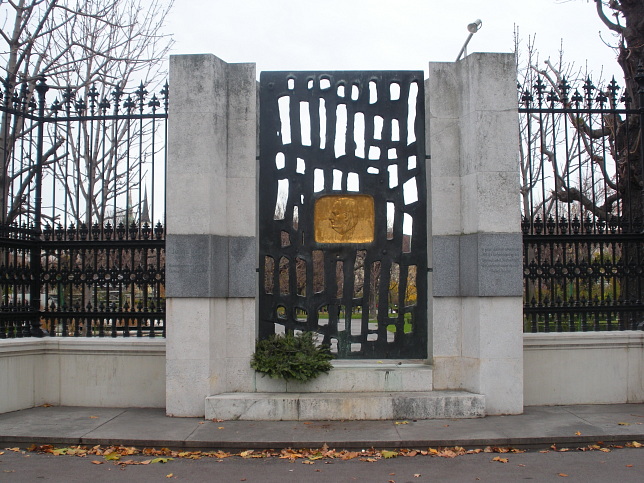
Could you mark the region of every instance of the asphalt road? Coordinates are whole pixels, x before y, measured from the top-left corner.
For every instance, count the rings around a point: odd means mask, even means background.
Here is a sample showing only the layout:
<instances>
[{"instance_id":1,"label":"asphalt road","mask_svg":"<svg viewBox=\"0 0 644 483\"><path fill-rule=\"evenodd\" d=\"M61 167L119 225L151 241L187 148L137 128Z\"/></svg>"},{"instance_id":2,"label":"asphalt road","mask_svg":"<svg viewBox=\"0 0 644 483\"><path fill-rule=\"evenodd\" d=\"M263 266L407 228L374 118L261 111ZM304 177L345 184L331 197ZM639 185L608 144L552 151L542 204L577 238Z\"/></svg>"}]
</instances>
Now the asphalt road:
<instances>
[{"instance_id":1,"label":"asphalt road","mask_svg":"<svg viewBox=\"0 0 644 483\"><path fill-rule=\"evenodd\" d=\"M274 482L279 483L302 482L350 482L415 483L432 481L467 482L514 482L524 480L546 481L623 482L644 482L644 448L622 448L608 452L596 451L541 452L534 450L518 454L501 454L489 453L469 454L450 458L425 456L397 457L369 462L356 458L347 461L328 459L305 462L301 459L292 461L278 458L244 459L237 456L223 459L205 458L196 460L174 459L167 462L144 465L124 465L95 456L58 456L0 449L0 482L89 482L93 483L182 481L201 482ZM138 461L149 459L138 455L127 459ZM493 460L497 458L507 458L507 462Z\"/></svg>"}]
</instances>

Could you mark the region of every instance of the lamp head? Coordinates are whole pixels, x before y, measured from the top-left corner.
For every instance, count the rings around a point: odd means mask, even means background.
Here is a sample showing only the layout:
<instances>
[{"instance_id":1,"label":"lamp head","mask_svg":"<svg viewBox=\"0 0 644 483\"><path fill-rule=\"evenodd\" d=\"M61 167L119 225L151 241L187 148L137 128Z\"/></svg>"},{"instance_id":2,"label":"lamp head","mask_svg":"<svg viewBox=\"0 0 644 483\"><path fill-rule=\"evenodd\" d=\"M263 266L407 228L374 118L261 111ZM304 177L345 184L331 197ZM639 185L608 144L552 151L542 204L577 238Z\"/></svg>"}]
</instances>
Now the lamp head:
<instances>
[{"instance_id":1,"label":"lamp head","mask_svg":"<svg viewBox=\"0 0 644 483\"><path fill-rule=\"evenodd\" d=\"M475 21L469 24L468 24L467 28L470 33L476 33L482 27L482 23L481 19L476 19Z\"/></svg>"}]
</instances>

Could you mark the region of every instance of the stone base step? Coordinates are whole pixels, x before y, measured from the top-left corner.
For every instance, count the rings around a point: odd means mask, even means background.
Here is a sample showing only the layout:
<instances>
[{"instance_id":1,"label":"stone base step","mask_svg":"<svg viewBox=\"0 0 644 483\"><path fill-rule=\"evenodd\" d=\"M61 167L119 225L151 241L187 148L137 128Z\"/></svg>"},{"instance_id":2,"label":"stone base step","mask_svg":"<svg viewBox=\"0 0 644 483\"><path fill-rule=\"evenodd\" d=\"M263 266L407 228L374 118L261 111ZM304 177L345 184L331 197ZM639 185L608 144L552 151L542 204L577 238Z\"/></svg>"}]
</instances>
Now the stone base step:
<instances>
[{"instance_id":1,"label":"stone base step","mask_svg":"<svg viewBox=\"0 0 644 483\"><path fill-rule=\"evenodd\" d=\"M308 421L321 420L374 420L472 418L485 416L485 399L483 395L460 391L431 391L425 392L299 393L225 393L207 397L205 403L205 419L240 420L304 420Z\"/></svg>"},{"instance_id":2,"label":"stone base step","mask_svg":"<svg viewBox=\"0 0 644 483\"><path fill-rule=\"evenodd\" d=\"M421 361L411 360L402 360L398 361L390 360L334 360L332 370L327 374L322 374L312 380L305 383L280 379L273 379L260 373L256 373L255 391L259 392L278 393L323 393L376 392L402 392L433 391L433 367Z\"/></svg>"}]
</instances>

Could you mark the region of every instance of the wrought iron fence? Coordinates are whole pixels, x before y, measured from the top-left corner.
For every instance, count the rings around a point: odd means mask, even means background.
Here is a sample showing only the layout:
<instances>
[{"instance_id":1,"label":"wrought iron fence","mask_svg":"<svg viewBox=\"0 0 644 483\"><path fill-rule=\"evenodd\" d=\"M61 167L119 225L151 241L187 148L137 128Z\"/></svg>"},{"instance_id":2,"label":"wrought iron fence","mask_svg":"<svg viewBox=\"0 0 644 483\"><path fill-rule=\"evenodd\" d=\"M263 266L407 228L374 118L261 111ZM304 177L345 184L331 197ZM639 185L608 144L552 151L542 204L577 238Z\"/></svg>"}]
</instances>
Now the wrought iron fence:
<instances>
[{"instance_id":1,"label":"wrought iron fence","mask_svg":"<svg viewBox=\"0 0 644 483\"><path fill-rule=\"evenodd\" d=\"M149 95L143 84L131 91L112 86L87 86L59 88L47 85L44 77L16 86L8 86L0 96L0 158L3 168L0 179L0 338L36 336L165 336L165 167L167 130L168 88L167 83L158 96ZM57 94L53 103L46 100L52 93Z\"/></svg>"},{"instance_id":2,"label":"wrought iron fence","mask_svg":"<svg viewBox=\"0 0 644 483\"><path fill-rule=\"evenodd\" d=\"M559 83L537 77L535 84L520 90L521 164L521 187L524 276L524 331L529 332L617 330L644 329L644 247L643 220L644 148L642 144L644 109L637 107L629 93L621 90L614 80L602 89L594 86L589 79L576 90L564 79ZM644 106L644 71L640 76L639 106Z\"/></svg>"}]
</instances>

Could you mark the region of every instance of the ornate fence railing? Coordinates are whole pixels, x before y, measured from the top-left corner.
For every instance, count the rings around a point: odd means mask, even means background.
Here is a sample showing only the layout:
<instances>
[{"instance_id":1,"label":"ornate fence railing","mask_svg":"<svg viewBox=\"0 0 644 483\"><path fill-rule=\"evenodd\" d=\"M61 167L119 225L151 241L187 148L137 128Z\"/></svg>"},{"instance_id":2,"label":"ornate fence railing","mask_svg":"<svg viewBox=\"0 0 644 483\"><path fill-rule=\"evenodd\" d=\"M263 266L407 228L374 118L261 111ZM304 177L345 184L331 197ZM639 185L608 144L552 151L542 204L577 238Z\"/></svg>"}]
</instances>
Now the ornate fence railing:
<instances>
[{"instance_id":1,"label":"ornate fence railing","mask_svg":"<svg viewBox=\"0 0 644 483\"><path fill-rule=\"evenodd\" d=\"M644 329L644 246L643 221L644 147L642 143L644 110L634 108L632 98L618 87L614 80L604 89L597 89L589 79L578 89L572 88L565 80L547 85L539 77L534 85L520 91L521 177L524 284L524 331L529 332L618 330ZM644 92L641 86L639 94L639 106L644 106Z\"/></svg>"},{"instance_id":2,"label":"ornate fence railing","mask_svg":"<svg viewBox=\"0 0 644 483\"><path fill-rule=\"evenodd\" d=\"M101 337L134 336L165 337L165 168L167 129L168 85L161 90L160 96L149 96L143 85L130 92L114 86L52 87L42 78L8 89L0 95L0 155L3 169L0 179L0 339L34 336L96 336ZM52 103L45 98L53 92L59 95Z\"/></svg>"}]
</instances>

